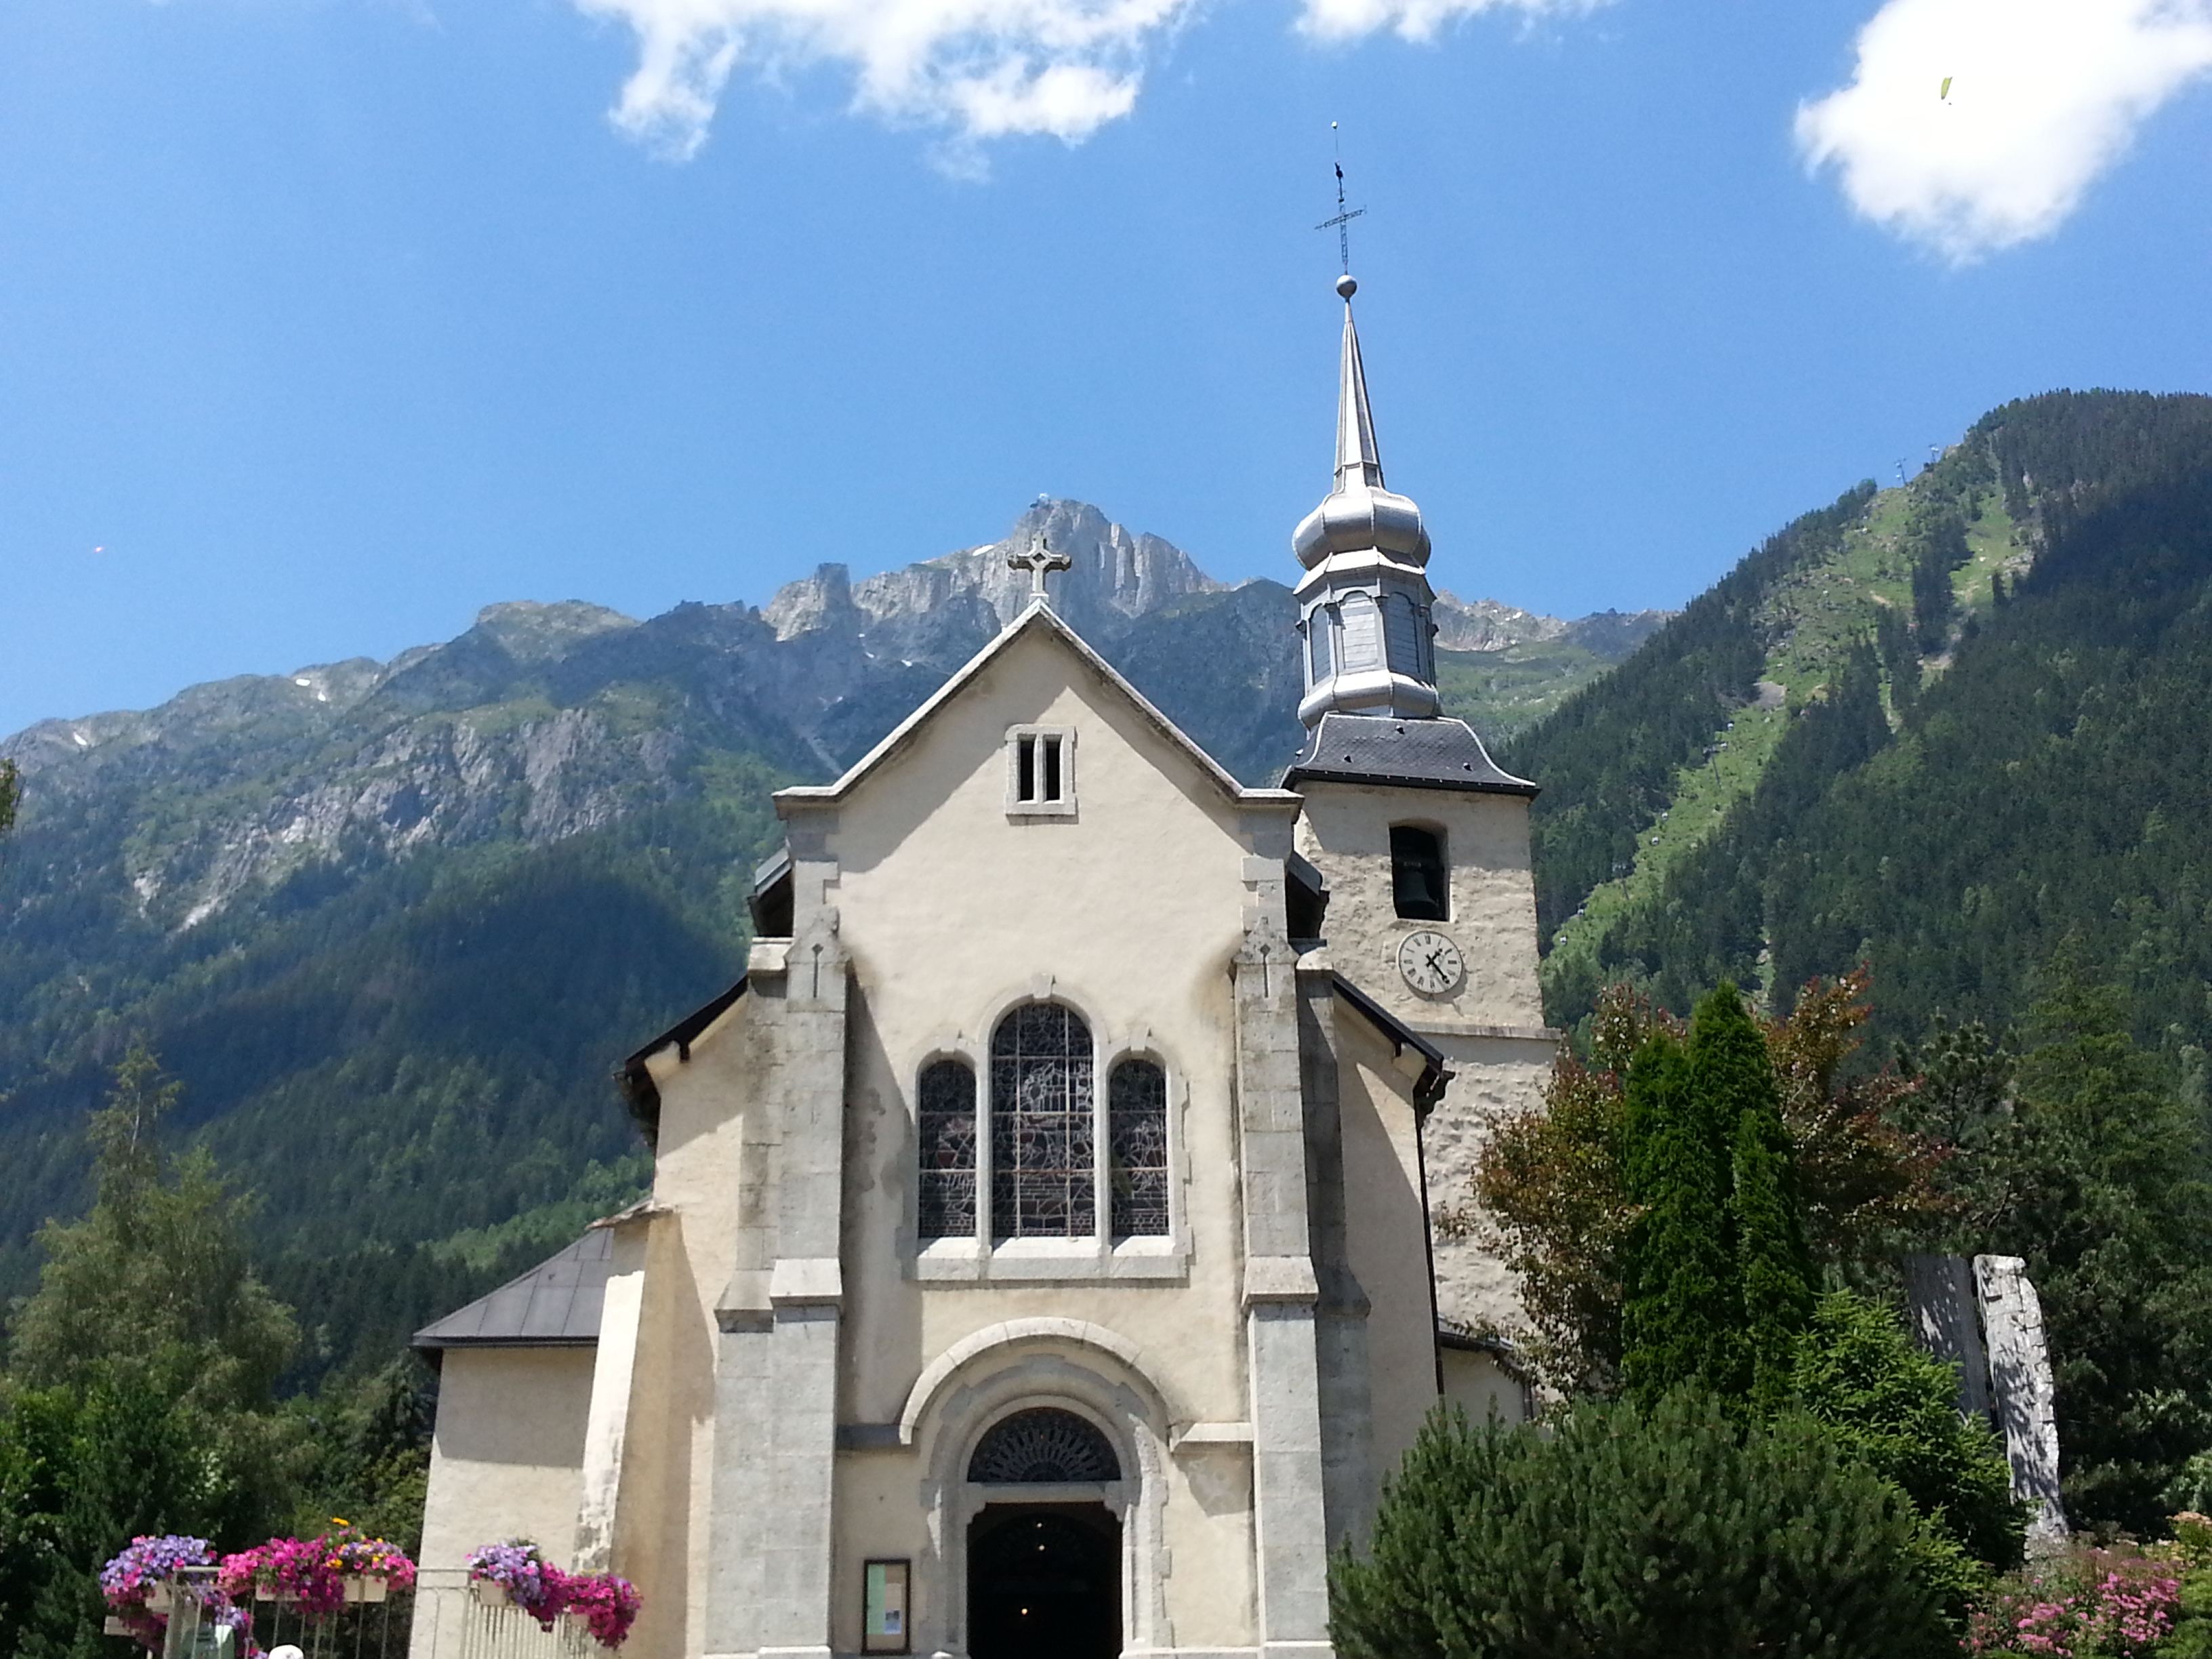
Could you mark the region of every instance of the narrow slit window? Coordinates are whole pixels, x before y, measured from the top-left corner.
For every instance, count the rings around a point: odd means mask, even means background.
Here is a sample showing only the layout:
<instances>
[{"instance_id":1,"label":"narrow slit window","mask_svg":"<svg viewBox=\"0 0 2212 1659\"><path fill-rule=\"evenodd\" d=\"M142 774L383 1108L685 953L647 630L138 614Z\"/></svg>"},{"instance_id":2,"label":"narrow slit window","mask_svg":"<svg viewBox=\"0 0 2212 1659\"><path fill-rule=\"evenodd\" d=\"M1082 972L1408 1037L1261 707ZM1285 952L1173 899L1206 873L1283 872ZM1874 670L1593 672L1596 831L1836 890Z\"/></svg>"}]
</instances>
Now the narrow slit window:
<instances>
[{"instance_id":1,"label":"narrow slit window","mask_svg":"<svg viewBox=\"0 0 2212 1659\"><path fill-rule=\"evenodd\" d=\"M1018 771L1017 799L1025 803L1036 801L1036 754L1037 740L1035 736L1024 734L1018 738Z\"/></svg>"},{"instance_id":2,"label":"narrow slit window","mask_svg":"<svg viewBox=\"0 0 2212 1659\"><path fill-rule=\"evenodd\" d=\"M1395 911L1399 918L1440 921L1449 920L1448 873L1441 836L1429 830L1399 824L1389 829Z\"/></svg>"},{"instance_id":3,"label":"narrow slit window","mask_svg":"<svg viewBox=\"0 0 2212 1659\"><path fill-rule=\"evenodd\" d=\"M922 1239L974 1236L976 1231L976 1080L972 1068L959 1060L939 1060L924 1068L919 1079L917 1115L919 1150L918 1235Z\"/></svg>"},{"instance_id":4,"label":"narrow slit window","mask_svg":"<svg viewBox=\"0 0 2212 1659\"><path fill-rule=\"evenodd\" d=\"M1040 739L1042 754L1042 781L1039 799L1049 803L1059 803L1062 799L1062 739L1058 734L1047 734Z\"/></svg>"},{"instance_id":5,"label":"narrow slit window","mask_svg":"<svg viewBox=\"0 0 2212 1659\"><path fill-rule=\"evenodd\" d=\"M1109 1077L1109 1091L1112 1233L1116 1237L1164 1235L1170 1231L1165 1078L1162 1067L1146 1060L1131 1059L1115 1065Z\"/></svg>"}]
</instances>

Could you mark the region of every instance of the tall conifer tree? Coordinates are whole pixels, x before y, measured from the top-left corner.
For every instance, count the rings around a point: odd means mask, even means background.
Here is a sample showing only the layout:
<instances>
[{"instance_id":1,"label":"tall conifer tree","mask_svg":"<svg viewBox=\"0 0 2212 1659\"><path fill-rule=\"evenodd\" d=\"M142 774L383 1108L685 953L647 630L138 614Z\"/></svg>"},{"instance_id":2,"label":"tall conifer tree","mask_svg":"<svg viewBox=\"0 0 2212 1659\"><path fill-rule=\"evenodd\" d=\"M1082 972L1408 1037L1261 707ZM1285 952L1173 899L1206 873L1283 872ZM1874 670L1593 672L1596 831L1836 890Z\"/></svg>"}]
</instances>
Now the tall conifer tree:
<instances>
[{"instance_id":1,"label":"tall conifer tree","mask_svg":"<svg viewBox=\"0 0 2212 1659\"><path fill-rule=\"evenodd\" d=\"M1741 1305L1729 1223L1732 1126L1715 1115L1710 1100L1694 1087L1691 1058L1672 1036L1661 1031L1643 1043L1629 1069L1626 1094L1626 1170L1631 1197L1642 1207L1626 1247L1623 1310L1623 1382L1631 1397L1650 1403L1685 1382L1698 1382L1723 1395L1741 1393L1738 1333Z\"/></svg>"},{"instance_id":2,"label":"tall conifer tree","mask_svg":"<svg viewBox=\"0 0 2212 1659\"><path fill-rule=\"evenodd\" d=\"M1812 1269L1797 1197L1794 1150L1781 1115L1778 1085L1766 1043L1733 983L1724 981L1700 1001L1693 1018L1689 1045L1689 1088L1710 1121L1726 1128L1730 1144L1729 1219L1741 1297L1742 1340L1740 1381L1762 1408L1779 1408L1790 1397L1796 1343L1813 1310Z\"/></svg>"}]
</instances>

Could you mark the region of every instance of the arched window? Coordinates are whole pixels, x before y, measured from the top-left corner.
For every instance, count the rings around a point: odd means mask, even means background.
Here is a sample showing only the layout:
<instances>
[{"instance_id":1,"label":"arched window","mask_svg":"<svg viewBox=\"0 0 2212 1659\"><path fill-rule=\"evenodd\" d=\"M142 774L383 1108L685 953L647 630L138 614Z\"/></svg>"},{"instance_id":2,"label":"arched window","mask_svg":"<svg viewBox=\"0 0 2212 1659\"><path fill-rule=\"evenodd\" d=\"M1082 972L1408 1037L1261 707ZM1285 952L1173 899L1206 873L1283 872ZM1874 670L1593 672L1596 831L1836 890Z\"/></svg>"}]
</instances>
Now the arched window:
<instances>
[{"instance_id":1,"label":"arched window","mask_svg":"<svg viewBox=\"0 0 2212 1659\"><path fill-rule=\"evenodd\" d=\"M983 1435L971 1458L967 1479L981 1484L1084 1484L1109 1482L1121 1479L1119 1462L1111 1442L1096 1425L1071 1412L1049 1407L1021 1410L1000 1421Z\"/></svg>"},{"instance_id":2,"label":"arched window","mask_svg":"<svg viewBox=\"0 0 2212 1659\"><path fill-rule=\"evenodd\" d=\"M1169 1233L1169 1178L1166 1126L1166 1080L1161 1067L1148 1060L1131 1059L1116 1063L1109 1075L1109 1117L1111 1230L1117 1238Z\"/></svg>"},{"instance_id":3,"label":"arched window","mask_svg":"<svg viewBox=\"0 0 2212 1659\"><path fill-rule=\"evenodd\" d=\"M934 1062L922 1069L918 1085L917 1115L920 1170L917 1232L922 1239L975 1235L976 1225L976 1169L975 1079L971 1067L962 1060L946 1060Z\"/></svg>"},{"instance_id":4,"label":"arched window","mask_svg":"<svg viewBox=\"0 0 2212 1659\"><path fill-rule=\"evenodd\" d=\"M1449 921L1449 882L1442 839L1435 831L1410 825L1393 825L1389 831L1395 911L1400 919Z\"/></svg>"},{"instance_id":5,"label":"arched window","mask_svg":"<svg viewBox=\"0 0 2212 1659\"><path fill-rule=\"evenodd\" d=\"M1096 1231L1095 1192L1094 1062L1089 1027L1073 1011L1058 1004L1040 1002L1018 1006L1002 1019L992 1039L990 1062L993 1233L997 1237L1090 1236Z\"/></svg>"}]
</instances>

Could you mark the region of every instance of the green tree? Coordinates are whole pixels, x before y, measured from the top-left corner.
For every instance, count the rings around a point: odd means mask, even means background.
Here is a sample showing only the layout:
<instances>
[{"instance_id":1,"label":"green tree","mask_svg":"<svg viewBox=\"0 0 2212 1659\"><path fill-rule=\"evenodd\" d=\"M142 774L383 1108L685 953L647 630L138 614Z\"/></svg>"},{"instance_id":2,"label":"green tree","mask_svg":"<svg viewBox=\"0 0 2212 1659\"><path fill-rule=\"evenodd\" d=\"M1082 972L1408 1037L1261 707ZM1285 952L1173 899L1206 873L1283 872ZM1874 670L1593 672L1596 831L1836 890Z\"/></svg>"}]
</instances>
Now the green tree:
<instances>
[{"instance_id":1,"label":"green tree","mask_svg":"<svg viewBox=\"0 0 2212 1659\"><path fill-rule=\"evenodd\" d=\"M1630 1066L1625 1088L1624 1134L1628 1198L1640 1211L1626 1240L1622 1310L1622 1381L1631 1396L1649 1403L1684 1383L1700 1382L1724 1396L1739 1394L1741 1303L1729 1216L1731 1125L1717 1115L1717 1101L1695 1088L1692 1059L1680 1042L1665 1031L1655 1031L1644 1042Z\"/></svg>"},{"instance_id":2,"label":"green tree","mask_svg":"<svg viewBox=\"0 0 2212 1659\"><path fill-rule=\"evenodd\" d=\"M270 1296L252 1270L244 1233L252 1205L229 1191L204 1149L171 1160L161 1147L158 1130L181 1091L144 1045L134 1042L118 1066L107 1103L92 1115L88 1132L95 1152L96 1197L90 1212L75 1223L49 1222L39 1235L46 1259L36 1291L12 1322L10 1355L16 1379L32 1388L80 1385L103 1361L149 1364L182 1382L181 1400L202 1410L253 1411L264 1407L299 1338L293 1315Z\"/></svg>"},{"instance_id":3,"label":"green tree","mask_svg":"<svg viewBox=\"0 0 2212 1659\"><path fill-rule=\"evenodd\" d=\"M161 1150L160 1127L179 1092L149 1051L135 1043L116 1071L113 1091L88 1122L98 1177L94 1205L80 1221L49 1224L40 1237L48 1255L37 1292L19 1308L11 1333L12 1375L0 1384L0 1650L23 1659L93 1659L102 1651L96 1571L106 1558L137 1533L184 1531L236 1547L289 1517L307 1448L306 1425L272 1408L270 1389L297 1340L291 1313L269 1296L250 1268L243 1232L249 1206L229 1192L204 1152L171 1159Z\"/></svg>"},{"instance_id":4,"label":"green tree","mask_svg":"<svg viewBox=\"0 0 2212 1659\"><path fill-rule=\"evenodd\" d=\"M2096 981L2070 944L2054 956L2017 1075L2018 1150L2011 1207L1995 1246L2024 1257L2041 1298L2052 1355L2067 1505L2075 1521L2148 1532L2164 1521L2163 1492L2193 1453L2212 1443L2212 1195L2202 1123L2192 1120L2129 1035L2121 993Z\"/></svg>"},{"instance_id":5,"label":"green tree","mask_svg":"<svg viewBox=\"0 0 2212 1659\"><path fill-rule=\"evenodd\" d=\"M1331 1570L1331 1636L1345 1659L1645 1659L1645 1656L1823 1656L1825 1659L1917 1659L1959 1650L1929 1563L1927 1531L1897 1489L1844 1459L1826 1429L1802 1418L1739 1422L1709 1397L1682 1391L1646 1412L1627 1404L1577 1403L1548 1429L1471 1430L1461 1413L1437 1411L1382 1498L1367 1558L1340 1555Z\"/></svg>"},{"instance_id":6,"label":"green tree","mask_svg":"<svg viewBox=\"0 0 2212 1659\"><path fill-rule=\"evenodd\" d=\"M1779 1091L1768 1047L1734 984L1724 981L1697 1006L1689 1042L1689 1087L1708 1122L1730 1134L1727 1219L1735 1249L1741 1337L1741 1366L1753 1400L1767 1410L1778 1407L1789 1397L1797 1342L1812 1310L1812 1272L1799 1206L1793 1146L1782 1119Z\"/></svg>"}]
</instances>

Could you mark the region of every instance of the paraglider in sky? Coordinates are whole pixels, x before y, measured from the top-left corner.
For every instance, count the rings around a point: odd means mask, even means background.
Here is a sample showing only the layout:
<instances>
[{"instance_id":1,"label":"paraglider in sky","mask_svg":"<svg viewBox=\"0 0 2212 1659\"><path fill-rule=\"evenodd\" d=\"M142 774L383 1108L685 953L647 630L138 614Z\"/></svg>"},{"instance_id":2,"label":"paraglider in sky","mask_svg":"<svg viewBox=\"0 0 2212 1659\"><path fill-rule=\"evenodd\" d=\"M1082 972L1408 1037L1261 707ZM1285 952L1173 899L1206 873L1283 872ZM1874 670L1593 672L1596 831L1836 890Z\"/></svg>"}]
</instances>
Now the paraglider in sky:
<instances>
[{"instance_id":1,"label":"paraglider in sky","mask_svg":"<svg viewBox=\"0 0 2212 1659\"><path fill-rule=\"evenodd\" d=\"M1948 101L1948 93L1953 82L1953 77L1948 76L1943 78L1939 93L1939 100Z\"/></svg>"}]
</instances>

